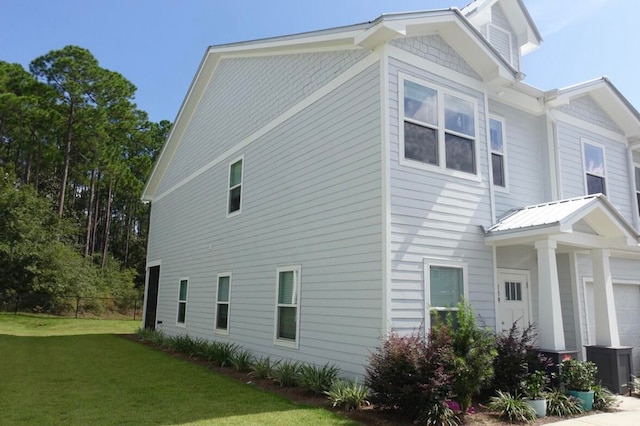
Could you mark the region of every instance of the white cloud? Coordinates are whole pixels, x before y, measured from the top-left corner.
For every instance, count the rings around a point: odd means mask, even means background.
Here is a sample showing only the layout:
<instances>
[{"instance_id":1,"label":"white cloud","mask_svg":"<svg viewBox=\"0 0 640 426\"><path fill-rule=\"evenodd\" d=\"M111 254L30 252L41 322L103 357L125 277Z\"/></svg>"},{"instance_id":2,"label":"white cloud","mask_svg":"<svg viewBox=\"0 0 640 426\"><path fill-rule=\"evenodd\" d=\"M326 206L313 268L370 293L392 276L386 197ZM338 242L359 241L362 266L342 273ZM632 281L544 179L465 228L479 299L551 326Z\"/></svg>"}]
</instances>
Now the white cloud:
<instances>
[{"instance_id":1,"label":"white cloud","mask_svg":"<svg viewBox=\"0 0 640 426\"><path fill-rule=\"evenodd\" d=\"M618 0L582 0L578 1L556 0L528 0L525 4L544 37L547 37L564 29L597 13L606 6L611 7Z\"/></svg>"}]
</instances>

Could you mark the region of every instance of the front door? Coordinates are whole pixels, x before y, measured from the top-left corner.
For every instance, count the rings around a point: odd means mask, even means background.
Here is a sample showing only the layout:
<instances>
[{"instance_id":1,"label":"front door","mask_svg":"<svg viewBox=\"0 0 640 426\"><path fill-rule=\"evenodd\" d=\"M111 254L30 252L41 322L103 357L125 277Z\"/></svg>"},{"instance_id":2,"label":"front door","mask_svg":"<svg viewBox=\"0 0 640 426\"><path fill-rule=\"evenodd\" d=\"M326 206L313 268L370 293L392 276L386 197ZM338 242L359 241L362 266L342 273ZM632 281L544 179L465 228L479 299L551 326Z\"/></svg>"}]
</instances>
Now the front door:
<instances>
[{"instance_id":1,"label":"front door","mask_svg":"<svg viewBox=\"0 0 640 426\"><path fill-rule=\"evenodd\" d=\"M499 318L498 331L509 330L513 324L517 322L519 328L524 328L528 326L530 322L529 305L529 284L528 273L521 271L499 271L498 275L499 281L498 296Z\"/></svg>"},{"instance_id":2,"label":"front door","mask_svg":"<svg viewBox=\"0 0 640 426\"><path fill-rule=\"evenodd\" d=\"M160 266L154 266L147 269L147 275L148 282L146 298L145 315L144 328L151 329L155 329L156 323L157 300L158 296L159 280Z\"/></svg>"}]
</instances>

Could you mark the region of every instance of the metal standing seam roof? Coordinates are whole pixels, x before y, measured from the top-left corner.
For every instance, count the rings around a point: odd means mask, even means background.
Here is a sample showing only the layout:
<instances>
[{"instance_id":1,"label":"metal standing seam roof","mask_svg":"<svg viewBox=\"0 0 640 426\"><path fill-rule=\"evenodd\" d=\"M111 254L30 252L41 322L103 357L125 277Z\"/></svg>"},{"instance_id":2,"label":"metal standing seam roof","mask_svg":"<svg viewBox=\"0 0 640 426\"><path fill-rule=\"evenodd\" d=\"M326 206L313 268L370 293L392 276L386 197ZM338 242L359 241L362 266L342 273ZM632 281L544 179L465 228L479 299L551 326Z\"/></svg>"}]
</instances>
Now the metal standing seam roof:
<instances>
[{"instance_id":1,"label":"metal standing seam roof","mask_svg":"<svg viewBox=\"0 0 640 426\"><path fill-rule=\"evenodd\" d=\"M498 222L487 229L486 233L495 233L507 231L519 230L525 228L541 227L561 224L564 220L585 207L590 204L595 203L601 198L600 194L586 196L534 205L525 207L511 211L502 217Z\"/></svg>"}]
</instances>

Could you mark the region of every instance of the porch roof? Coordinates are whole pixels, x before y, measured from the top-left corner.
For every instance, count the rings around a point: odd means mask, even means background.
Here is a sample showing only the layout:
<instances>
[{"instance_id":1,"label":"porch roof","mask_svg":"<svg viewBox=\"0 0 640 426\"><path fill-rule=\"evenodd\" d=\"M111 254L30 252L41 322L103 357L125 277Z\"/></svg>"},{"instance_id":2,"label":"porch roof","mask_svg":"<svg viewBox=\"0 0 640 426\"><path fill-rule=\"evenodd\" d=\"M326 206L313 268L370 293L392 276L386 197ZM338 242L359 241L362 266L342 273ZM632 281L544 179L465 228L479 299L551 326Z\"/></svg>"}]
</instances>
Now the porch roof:
<instances>
[{"instance_id":1,"label":"porch roof","mask_svg":"<svg viewBox=\"0 0 640 426\"><path fill-rule=\"evenodd\" d=\"M510 211L485 231L485 239L488 245L505 245L531 242L546 238L554 239L562 243L590 248L638 248L640 235L624 218L608 200L606 196L599 194L591 195L528 206Z\"/></svg>"}]
</instances>

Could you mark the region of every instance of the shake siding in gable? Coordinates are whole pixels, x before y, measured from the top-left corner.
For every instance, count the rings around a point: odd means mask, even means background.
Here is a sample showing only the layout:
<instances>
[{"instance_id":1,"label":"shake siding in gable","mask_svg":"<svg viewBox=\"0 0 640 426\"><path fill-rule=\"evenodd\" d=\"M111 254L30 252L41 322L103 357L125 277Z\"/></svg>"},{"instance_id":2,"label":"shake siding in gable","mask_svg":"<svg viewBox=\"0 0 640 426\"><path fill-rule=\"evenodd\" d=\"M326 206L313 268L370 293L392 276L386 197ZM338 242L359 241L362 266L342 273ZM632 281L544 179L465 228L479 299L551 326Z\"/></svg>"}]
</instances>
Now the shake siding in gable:
<instances>
[{"instance_id":1,"label":"shake siding in gable","mask_svg":"<svg viewBox=\"0 0 640 426\"><path fill-rule=\"evenodd\" d=\"M163 178L157 194L161 194L222 153L256 131L306 97L339 75L367 55L365 50L344 51L255 57L230 57L221 59L195 111L172 160L172 165Z\"/></svg>"},{"instance_id":2,"label":"shake siding in gable","mask_svg":"<svg viewBox=\"0 0 640 426\"><path fill-rule=\"evenodd\" d=\"M500 217L512 209L544 202L550 199L549 167L548 162L548 147L546 143L546 125L544 117L538 117L491 100L489 104L490 113L505 120L505 138L508 192L497 188L495 194L496 216Z\"/></svg>"},{"instance_id":3,"label":"shake siding in gable","mask_svg":"<svg viewBox=\"0 0 640 426\"><path fill-rule=\"evenodd\" d=\"M332 361L347 374L362 374L370 349L377 346L382 332L382 221L379 65L375 64L234 155L244 155L242 214L226 219L228 161L219 164L153 204L149 259L162 259L158 319L163 321L161 329L170 334L185 333L195 337L232 341L255 353L319 364ZM299 349L284 348L273 344L276 291L276 267L301 265ZM223 272L232 272L229 336L218 336L213 334L216 275ZM186 330L175 327L178 277L190 276Z\"/></svg>"},{"instance_id":4,"label":"shake siding in gable","mask_svg":"<svg viewBox=\"0 0 640 426\"><path fill-rule=\"evenodd\" d=\"M468 280L469 298L476 312L488 327L495 327L492 259L491 249L485 245L481 225L488 226L491 222L490 200L488 190L484 100L482 94L390 57L389 62L390 167L391 223L390 235L391 253L391 293L390 324L397 332L408 333L424 325L425 296L423 262L425 258L434 259L445 259L466 262L468 266ZM481 181L457 178L441 173L406 166L399 163L399 128L402 122L399 118L398 81L398 72L414 76L442 87L477 99L478 142L479 148L478 166L482 177Z\"/></svg>"},{"instance_id":5,"label":"shake siding in gable","mask_svg":"<svg viewBox=\"0 0 640 426\"><path fill-rule=\"evenodd\" d=\"M571 198L586 195L586 191L583 164L582 141L594 143L605 147L605 166L607 193L607 197L629 223L633 223L632 213L636 209L631 204L632 187L630 188L629 179L627 153L625 144L558 120L557 124L561 179L562 185L562 198Z\"/></svg>"},{"instance_id":6,"label":"shake siding in gable","mask_svg":"<svg viewBox=\"0 0 640 426\"><path fill-rule=\"evenodd\" d=\"M622 132L616 124L589 95L585 95L570 102L570 104L557 109L572 116L597 125L606 129L622 134Z\"/></svg>"}]
</instances>

